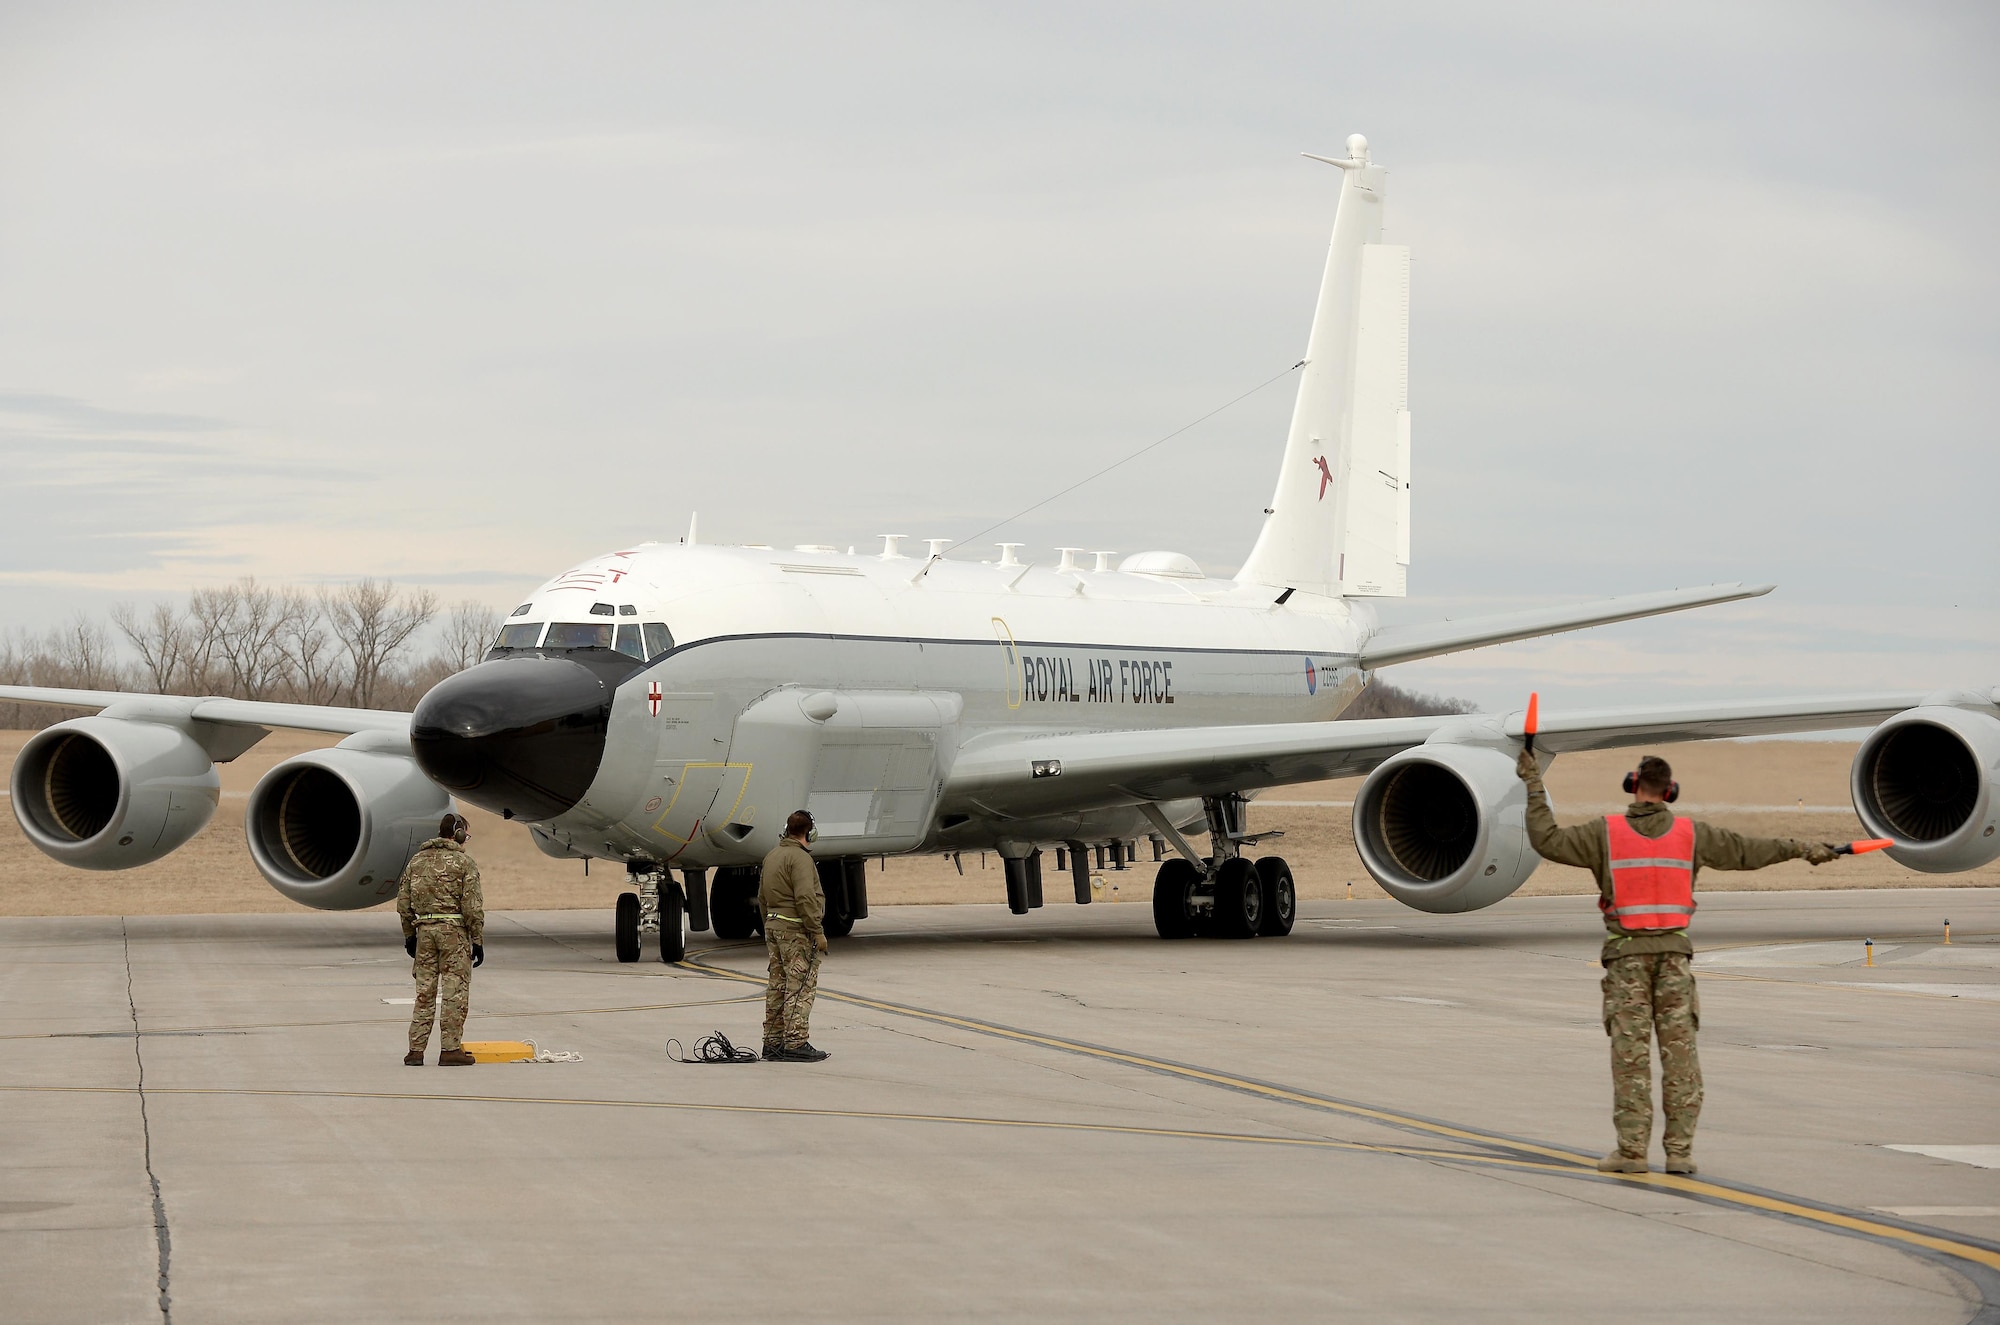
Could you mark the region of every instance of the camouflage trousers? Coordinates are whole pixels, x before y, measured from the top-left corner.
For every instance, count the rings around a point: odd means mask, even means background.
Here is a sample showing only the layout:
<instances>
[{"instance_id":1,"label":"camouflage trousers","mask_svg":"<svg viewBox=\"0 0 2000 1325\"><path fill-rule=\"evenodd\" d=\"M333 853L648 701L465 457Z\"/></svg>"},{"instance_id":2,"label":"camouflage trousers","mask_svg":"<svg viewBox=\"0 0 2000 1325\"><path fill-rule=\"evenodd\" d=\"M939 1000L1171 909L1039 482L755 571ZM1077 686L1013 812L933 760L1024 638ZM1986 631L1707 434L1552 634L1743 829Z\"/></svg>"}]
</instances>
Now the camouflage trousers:
<instances>
[{"instance_id":1,"label":"camouflage trousers","mask_svg":"<svg viewBox=\"0 0 2000 1325\"><path fill-rule=\"evenodd\" d=\"M816 995L820 955L813 940L797 925L782 921L766 921L766 937L769 961L763 1043L793 1048L809 1042L809 1022Z\"/></svg>"},{"instance_id":2,"label":"camouflage trousers","mask_svg":"<svg viewBox=\"0 0 2000 1325\"><path fill-rule=\"evenodd\" d=\"M1661 1065L1661 1101L1665 1118L1663 1144L1668 1157L1688 1157L1704 1095L1696 1042L1700 1015L1698 994L1689 955L1673 953L1621 957L1607 960L1602 981L1604 1026L1610 1038L1614 1116L1619 1153L1640 1159L1648 1154L1652 1125L1651 1078L1651 1038L1657 1027Z\"/></svg>"},{"instance_id":3,"label":"camouflage trousers","mask_svg":"<svg viewBox=\"0 0 2000 1325\"><path fill-rule=\"evenodd\" d=\"M460 1050L463 1026L467 1018L472 955L470 939L462 923L430 922L417 925L417 951L413 970L416 994L409 1034L409 1051L422 1054L428 1044L433 1016L437 1016L441 1050L448 1052Z\"/></svg>"}]
</instances>

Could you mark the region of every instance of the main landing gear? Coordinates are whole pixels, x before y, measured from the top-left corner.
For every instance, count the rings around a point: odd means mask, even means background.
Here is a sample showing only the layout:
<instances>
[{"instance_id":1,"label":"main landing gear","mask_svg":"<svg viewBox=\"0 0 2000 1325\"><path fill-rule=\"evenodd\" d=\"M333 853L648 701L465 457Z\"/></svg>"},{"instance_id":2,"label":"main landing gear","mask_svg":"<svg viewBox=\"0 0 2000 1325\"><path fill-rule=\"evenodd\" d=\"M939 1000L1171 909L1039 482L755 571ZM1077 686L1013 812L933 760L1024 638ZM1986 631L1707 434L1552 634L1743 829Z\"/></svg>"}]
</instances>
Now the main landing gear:
<instances>
[{"instance_id":1,"label":"main landing gear","mask_svg":"<svg viewBox=\"0 0 2000 1325\"><path fill-rule=\"evenodd\" d=\"M1165 860L1156 876L1152 905L1156 930L1164 940L1197 937L1235 938L1278 937L1290 934L1296 917L1296 890L1289 866L1281 857L1251 859L1240 854L1240 846L1254 843L1260 836L1243 832L1243 799L1235 796L1205 798L1215 853L1198 864L1178 855Z\"/></svg>"},{"instance_id":2,"label":"main landing gear","mask_svg":"<svg viewBox=\"0 0 2000 1325\"><path fill-rule=\"evenodd\" d=\"M620 893L615 905L614 930L616 957L621 964L639 961L642 934L659 934L661 962L678 963L686 958L691 909L699 913L694 918L704 922L694 927L706 928L706 896L691 898L690 893L705 893L705 871L688 871L688 888L675 880L669 871L649 860L627 861L628 880L638 891Z\"/></svg>"},{"instance_id":3,"label":"main landing gear","mask_svg":"<svg viewBox=\"0 0 2000 1325\"><path fill-rule=\"evenodd\" d=\"M729 941L746 941L762 932L763 919L758 900L760 869L754 865L718 869L710 897L710 912L716 937ZM846 938L856 922L869 916L864 857L848 857L815 861L826 904L822 927L828 938Z\"/></svg>"}]
</instances>

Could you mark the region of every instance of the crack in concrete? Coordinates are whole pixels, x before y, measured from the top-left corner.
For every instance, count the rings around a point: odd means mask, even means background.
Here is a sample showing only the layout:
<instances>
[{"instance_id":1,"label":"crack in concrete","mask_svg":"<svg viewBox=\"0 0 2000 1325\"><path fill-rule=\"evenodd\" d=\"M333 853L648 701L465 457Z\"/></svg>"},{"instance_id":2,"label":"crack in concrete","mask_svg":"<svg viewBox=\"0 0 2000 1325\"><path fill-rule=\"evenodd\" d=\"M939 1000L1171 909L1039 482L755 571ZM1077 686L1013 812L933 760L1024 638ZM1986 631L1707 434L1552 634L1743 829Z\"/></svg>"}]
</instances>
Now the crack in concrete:
<instances>
[{"instance_id":1,"label":"crack in concrete","mask_svg":"<svg viewBox=\"0 0 2000 1325\"><path fill-rule=\"evenodd\" d=\"M120 925L127 979L127 992L137 1073L137 1096L142 1127L144 1165L150 1186L157 1257L158 1306L164 1325L171 1325L170 1265L171 1251L170 1231L160 1183L153 1165L149 1118L141 1040L142 1036L136 1004L129 938L125 918L120 916Z\"/></svg>"}]
</instances>

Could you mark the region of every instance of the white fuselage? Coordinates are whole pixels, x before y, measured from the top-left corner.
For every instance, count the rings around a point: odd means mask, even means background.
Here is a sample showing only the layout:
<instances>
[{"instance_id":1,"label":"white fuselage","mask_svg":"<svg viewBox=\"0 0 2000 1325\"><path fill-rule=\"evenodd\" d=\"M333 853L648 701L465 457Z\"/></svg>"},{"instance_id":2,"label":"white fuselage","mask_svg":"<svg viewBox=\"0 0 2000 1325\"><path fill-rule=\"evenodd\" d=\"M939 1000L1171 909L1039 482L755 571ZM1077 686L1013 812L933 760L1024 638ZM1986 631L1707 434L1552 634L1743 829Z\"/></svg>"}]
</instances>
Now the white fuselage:
<instances>
[{"instance_id":1,"label":"white fuselage","mask_svg":"<svg viewBox=\"0 0 2000 1325\"><path fill-rule=\"evenodd\" d=\"M946 784L952 756L992 733L1128 730L1334 719L1364 684L1354 657L1373 619L1365 605L1299 592L1278 605L1276 591L1188 574L1150 574L754 548L653 544L597 558L550 580L509 623L664 623L675 642L617 687L604 761L581 803L535 829L544 849L612 858L645 856L692 868L750 862L770 848L787 813L808 806L819 820L823 851L868 854L986 848L1011 838L1045 841L1139 835L1149 831L1135 810L1012 822L951 800Z\"/></svg>"}]
</instances>

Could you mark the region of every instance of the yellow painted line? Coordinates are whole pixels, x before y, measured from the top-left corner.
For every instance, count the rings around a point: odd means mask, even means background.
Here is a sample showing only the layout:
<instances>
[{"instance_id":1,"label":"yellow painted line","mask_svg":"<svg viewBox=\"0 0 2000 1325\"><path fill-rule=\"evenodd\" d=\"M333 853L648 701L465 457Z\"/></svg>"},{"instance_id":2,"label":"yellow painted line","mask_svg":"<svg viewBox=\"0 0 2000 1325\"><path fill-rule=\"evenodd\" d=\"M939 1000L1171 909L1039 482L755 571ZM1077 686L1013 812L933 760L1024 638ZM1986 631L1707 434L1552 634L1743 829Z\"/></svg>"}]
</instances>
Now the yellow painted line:
<instances>
[{"instance_id":1,"label":"yellow painted line","mask_svg":"<svg viewBox=\"0 0 2000 1325\"><path fill-rule=\"evenodd\" d=\"M1666 1188L1752 1209L1790 1216L1829 1227L1926 1248L2000 1270L2000 1252L1965 1242L1888 1225L1862 1217L1676 1175L1599 1175L1593 1159L1568 1151L1296 1091L1226 1074L879 1000L821 990L820 997L1026 1043L1030 1043L1156 1071L1261 1096L1487 1146L1495 1146L1560 1161L1552 1165L1514 1161L1512 1166L1539 1168L1569 1176L1616 1177L1629 1182ZM763 984L763 978L689 961L682 965L726 978ZM1458 1156L1483 1163L1480 1156ZM1384 1153L1404 1153L1384 1146Z\"/></svg>"},{"instance_id":2,"label":"yellow painted line","mask_svg":"<svg viewBox=\"0 0 2000 1325\"><path fill-rule=\"evenodd\" d=\"M2000 1251L1874 1221L1860 1216L1827 1210L1778 1197L1716 1185L1693 1178L1656 1173L1641 1175L1618 1175L1631 1182L1670 1189L1746 1207L1789 1216L1840 1229L1917 1246L1972 1261L1990 1268L2000 1269Z\"/></svg>"},{"instance_id":3,"label":"yellow painted line","mask_svg":"<svg viewBox=\"0 0 2000 1325\"><path fill-rule=\"evenodd\" d=\"M1594 1160L1569 1151L1350 1103L1214 1071L919 1008L821 989L818 997L1002 1038L1129 1065L1269 1098L1487 1146L1498 1145L1570 1164L1591 1164ZM689 968L730 979L762 985L767 979L691 961L681 963Z\"/></svg>"},{"instance_id":4,"label":"yellow painted line","mask_svg":"<svg viewBox=\"0 0 2000 1325\"><path fill-rule=\"evenodd\" d=\"M668 1101L406 1092L328 1091L265 1088L146 1087L146 1096L203 1096L430 1101L640 1109L876 1121L911 1122L1052 1131L1067 1131L1347 1151L1542 1169L1548 1165L1462 1151L1386 1146L1321 1138L1080 1122L899 1112ZM139 1095L139 1088L102 1086L0 1085L0 1092L29 1093Z\"/></svg>"},{"instance_id":5,"label":"yellow painted line","mask_svg":"<svg viewBox=\"0 0 2000 1325\"><path fill-rule=\"evenodd\" d=\"M757 995L733 998L636 1005L541 1010L522 1012L477 1013L474 1019L480 1021L574 1015L594 1015L727 1005L761 1001ZM391 1024L400 1024L408 1019L404 1015L338 1020L242 1023L199 1026L144 1027L146 1034L181 1034L272 1029L288 1029ZM17 1033L0 1035L0 1041L66 1038L110 1038L132 1035L131 1029L127 1027L96 1031Z\"/></svg>"}]
</instances>

